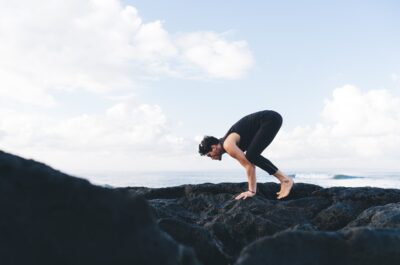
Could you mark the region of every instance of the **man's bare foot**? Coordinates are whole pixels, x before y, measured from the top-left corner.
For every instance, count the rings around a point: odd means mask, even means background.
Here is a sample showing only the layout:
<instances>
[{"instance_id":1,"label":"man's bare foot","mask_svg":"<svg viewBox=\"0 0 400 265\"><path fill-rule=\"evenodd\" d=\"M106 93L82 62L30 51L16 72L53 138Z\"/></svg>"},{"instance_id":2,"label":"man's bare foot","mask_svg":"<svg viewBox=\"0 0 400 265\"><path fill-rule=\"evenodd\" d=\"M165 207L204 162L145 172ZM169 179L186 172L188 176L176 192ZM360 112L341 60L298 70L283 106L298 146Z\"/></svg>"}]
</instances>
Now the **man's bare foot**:
<instances>
[{"instance_id":1,"label":"man's bare foot","mask_svg":"<svg viewBox=\"0 0 400 265\"><path fill-rule=\"evenodd\" d=\"M277 199L281 199L286 197L288 196L290 192L292 187L293 187L294 182L289 176L289 178L282 181L281 184L281 190L276 194L278 194Z\"/></svg>"}]
</instances>

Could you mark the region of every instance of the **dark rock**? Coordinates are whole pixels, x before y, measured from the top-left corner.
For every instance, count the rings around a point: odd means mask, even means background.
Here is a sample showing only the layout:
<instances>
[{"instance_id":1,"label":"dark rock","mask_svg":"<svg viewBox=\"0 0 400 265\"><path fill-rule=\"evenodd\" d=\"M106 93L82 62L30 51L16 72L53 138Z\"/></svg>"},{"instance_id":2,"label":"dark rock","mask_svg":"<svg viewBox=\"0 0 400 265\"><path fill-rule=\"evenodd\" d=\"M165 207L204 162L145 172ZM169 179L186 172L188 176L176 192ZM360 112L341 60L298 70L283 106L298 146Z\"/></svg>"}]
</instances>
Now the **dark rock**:
<instances>
[{"instance_id":1,"label":"dark rock","mask_svg":"<svg viewBox=\"0 0 400 265\"><path fill-rule=\"evenodd\" d=\"M178 220L184 222L186 227L196 227L204 233L203 238L207 238L205 233L199 227L206 229L216 242L221 244L212 244L208 246L214 249L211 253L221 252L228 256L226 264L231 264L230 260L238 260L240 251L247 246L260 239L270 237L284 231L288 233L332 231L336 231L343 228L357 218L359 214L370 207L400 201L400 191L393 189L384 189L367 187L363 188L349 188L339 187L324 189L315 185L296 183L290 195L284 200L276 200L276 192L280 187L275 183L257 183L257 196L244 200L237 201L233 198L242 191L247 189L247 183L223 183L215 184L207 183L196 185L183 185L184 191L181 196L173 199L164 199L152 197L149 202L158 218L166 218ZM198 247L192 240L179 240L177 236L179 228L175 230L171 228L174 222L170 222L170 228L164 230L178 241L194 248L198 257L206 255L205 248ZM342 234L326 234L322 233L323 241L334 245L335 238L341 238ZM205 264L223 264L217 261L201 259ZM326 260L342 262L342 260L328 258L333 253L327 252ZM393 217L392 220L395 224L397 219ZM321 250L320 256L326 253ZM178 188L182 191L182 185ZM297 235L301 238L302 234Z\"/></svg>"},{"instance_id":2,"label":"dark rock","mask_svg":"<svg viewBox=\"0 0 400 265\"><path fill-rule=\"evenodd\" d=\"M304 231L317 231L317 228L311 224L307 223L303 223L305 224L299 224L289 228L283 231L295 231L299 230Z\"/></svg>"},{"instance_id":3,"label":"dark rock","mask_svg":"<svg viewBox=\"0 0 400 265\"><path fill-rule=\"evenodd\" d=\"M338 202L321 211L312 221L314 225L318 227L319 230L337 230L345 226L356 217L363 210L362 206L354 202L350 201L343 202Z\"/></svg>"},{"instance_id":4,"label":"dark rock","mask_svg":"<svg viewBox=\"0 0 400 265\"><path fill-rule=\"evenodd\" d=\"M180 221L176 219L169 219L165 218L159 220L159 226L165 231L173 237L176 241L185 245L192 246L196 253L199 260L205 264L227 264L234 261L233 260L229 260L229 256L224 253L223 247L221 243L214 237L204 228L196 225L190 224Z\"/></svg>"},{"instance_id":5,"label":"dark rock","mask_svg":"<svg viewBox=\"0 0 400 265\"><path fill-rule=\"evenodd\" d=\"M91 185L88 181L66 175L37 162L26 160L0 152L0 264L34 264L45 263L76 264L178 264L199 264L198 260L208 265L249 264L399 264L400 240L400 190L368 187L355 188L335 187L325 189L315 185L296 183L288 197L282 200L275 199L280 186L276 183L258 183L256 196L240 201L233 199L241 192L247 190L247 182L191 185L163 188L130 187L124 188L107 188Z\"/></svg>"},{"instance_id":6,"label":"dark rock","mask_svg":"<svg viewBox=\"0 0 400 265\"><path fill-rule=\"evenodd\" d=\"M125 190L131 194L132 195L140 195L146 198L147 199L151 199L155 198L160 199L170 199L182 197L185 191L185 186L178 186L176 187L169 187L154 189L149 188L145 187L138 187L120 188L120 190Z\"/></svg>"},{"instance_id":7,"label":"dark rock","mask_svg":"<svg viewBox=\"0 0 400 265\"><path fill-rule=\"evenodd\" d=\"M132 196L126 192L91 185L87 180L72 177L55 170L43 164L30 160L26 160L0 151L0 261L1 265L14 264L170 264L199 264L191 249L176 243L173 239L158 228L147 201L142 196Z\"/></svg>"},{"instance_id":8,"label":"dark rock","mask_svg":"<svg viewBox=\"0 0 400 265\"><path fill-rule=\"evenodd\" d=\"M279 233L273 236L268 236L256 241L244 248L235 265L256 265L263 264L286 265L317 265L321 264L330 265L365 265L388 264L400 264L400 252L399 248L400 238L400 230L396 229L379 229L357 228L349 231L333 232L309 231L287 231Z\"/></svg>"},{"instance_id":9,"label":"dark rock","mask_svg":"<svg viewBox=\"0 0 400 265\"><path fill-rule=\"evenodd\" d=\"M229 260L235 260L243 247L243 243L240 238L235 236L235 233L233 229L224 223L216 222L205 223L204 227L220 242L221 242L224 253L227 253ZM209 264L215 264L214 262Z\"/></svg>"},{"instance_id":10,"label":"dark rock","mask_svg":"<svg viewBox=\"0 0 400 265\"><path fill-rule=\"evenodd\" d=\"M358 202L365 205L364 207L368 208L375 205L382 205L394 202L400 201L400 194L399 190L395 189L388 189L369 187L350 188L344 187L333 187L331 188L321 189L317 190L312 194L315 196L320 196L330 198L333 202L345 201L349 201Z\"/></svg>"},{"instance_id":11,"label":"dark rock","mask_svg":"<svg viewBox=\"0 0 400 265\"><path fill-rule=\"evenodd\" d=\"M321 211L311 222L321 230L331 230L331 231L340 229L344 227L358 216L364 210L377 205L383 205L394 202L400 201L400 194L399 190L393 189L387 189L367 187L354 188L334 187L335 188L322 189L318 190L313 193L314 197L316 195L327 198L332 201L332 205Z\"/></svg>"},{"instance_id":12,"label":"dark rock","mask_svg":"<svg viewBox=\"0 0 400 265\"><path fill-rule=\"evenodd\" d=\"M345 229L353 227L366 226L380 228L400 228L400 203L390 203L392 204L387 204L383 206L377 206L369 208L361 213L358 217L347 225Z\"/></svg>"}]
</instances>

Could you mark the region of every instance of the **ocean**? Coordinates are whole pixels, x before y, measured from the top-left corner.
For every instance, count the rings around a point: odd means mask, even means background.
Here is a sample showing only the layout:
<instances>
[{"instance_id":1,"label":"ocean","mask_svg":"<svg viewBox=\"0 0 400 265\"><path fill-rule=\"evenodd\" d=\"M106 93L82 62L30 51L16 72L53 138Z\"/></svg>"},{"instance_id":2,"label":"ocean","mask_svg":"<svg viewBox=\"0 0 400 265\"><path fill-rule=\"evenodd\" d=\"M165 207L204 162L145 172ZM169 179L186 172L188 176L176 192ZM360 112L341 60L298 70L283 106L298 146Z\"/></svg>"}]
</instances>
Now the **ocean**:
<instances>
[{"instance_id":1,"label":"ocean","mask_svg":"<svg viewBox=\"0 0 400 265\"><path fill-rule=\"evenodd\" d=\"M240 170L236 171L164 171L142 172L116 172L84 174L78 176L88 179L92 183L98 185L112 187L145 187L156 188L176 186L187 184L216 183L227 182L247 182L247 177L243 171ZM296 183L306 183L318 185L324 187L342 186L347 187L363 187L367 186L385 188L393 188L400 189L400 173L374 173L352 174L317 172L287 172L287 174L293 178ZM273 182L279 183L275 177L257 171L257 183Z\"/></svg>"}]
</instances>

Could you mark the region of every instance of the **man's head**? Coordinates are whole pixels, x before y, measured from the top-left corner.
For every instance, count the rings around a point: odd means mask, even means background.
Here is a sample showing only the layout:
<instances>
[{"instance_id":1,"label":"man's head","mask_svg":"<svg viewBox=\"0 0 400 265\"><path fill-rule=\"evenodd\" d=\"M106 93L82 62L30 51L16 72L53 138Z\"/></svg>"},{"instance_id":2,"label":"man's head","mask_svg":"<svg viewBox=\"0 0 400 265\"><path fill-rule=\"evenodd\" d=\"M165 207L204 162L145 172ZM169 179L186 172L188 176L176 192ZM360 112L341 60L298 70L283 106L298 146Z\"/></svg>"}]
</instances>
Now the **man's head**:
<instances>
[{"instance_id":1,"label":"man's head","mask_svg":"<svg viewBox=\"0 0 400 265\"><path fill-rule=\"evenodd\" d=\"M214 160L221 160L223 151L221 144L220 144L218 139L212 136L204 136L204 137L200 144L199 145L199 151L200 155L204 156L205 155L209 157Z\"/></svg>"}]
</instances>

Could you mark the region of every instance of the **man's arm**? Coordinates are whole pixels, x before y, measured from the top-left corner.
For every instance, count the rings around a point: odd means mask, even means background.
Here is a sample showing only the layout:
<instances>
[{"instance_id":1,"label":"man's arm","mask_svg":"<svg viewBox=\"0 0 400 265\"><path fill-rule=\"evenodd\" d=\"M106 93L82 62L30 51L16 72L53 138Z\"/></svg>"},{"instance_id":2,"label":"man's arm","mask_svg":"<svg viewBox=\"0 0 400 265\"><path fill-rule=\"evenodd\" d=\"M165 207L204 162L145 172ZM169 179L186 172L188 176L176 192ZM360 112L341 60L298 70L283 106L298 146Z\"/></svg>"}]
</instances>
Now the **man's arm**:
<instances>
[{"instance_id":1,"label":"man's arm","mask_svg":"<svg viewBox=\"0 0 400 265\"><path fill-rule=\"evenodd\" d=\"M236 139L235 135L231 134L227 138L224 143L224 148L229 155L234 158L245 168L248 180L248 189L251 191L256 192L257 185L256 184L256 176L255 165L248 161L245 155L242 150L238 147L236 143Z\"/></svg>"}]
</instances>

